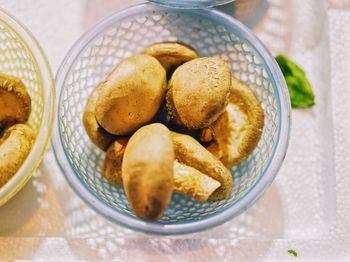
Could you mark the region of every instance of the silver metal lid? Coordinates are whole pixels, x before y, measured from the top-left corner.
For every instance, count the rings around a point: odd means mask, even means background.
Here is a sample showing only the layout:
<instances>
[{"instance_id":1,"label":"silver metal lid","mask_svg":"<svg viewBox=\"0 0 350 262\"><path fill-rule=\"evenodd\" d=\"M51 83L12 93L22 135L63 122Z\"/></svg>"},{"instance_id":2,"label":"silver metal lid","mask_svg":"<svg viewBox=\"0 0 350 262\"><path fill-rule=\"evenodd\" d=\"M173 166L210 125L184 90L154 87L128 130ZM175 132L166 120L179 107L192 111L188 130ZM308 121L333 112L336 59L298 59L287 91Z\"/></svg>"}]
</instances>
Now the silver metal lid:
<instances>
[{"instance_id":1,"label":"silver metal lid","mask_svg":"<svg viewBox=\"0 0 350 262\"><path fill-rule=\"evenodd\" d=\"M149 0L150 2L162 5L175 7L187 9L200 8L211 7L223 5L235 1L233 0Z\"/></svg>"}]
</instances>

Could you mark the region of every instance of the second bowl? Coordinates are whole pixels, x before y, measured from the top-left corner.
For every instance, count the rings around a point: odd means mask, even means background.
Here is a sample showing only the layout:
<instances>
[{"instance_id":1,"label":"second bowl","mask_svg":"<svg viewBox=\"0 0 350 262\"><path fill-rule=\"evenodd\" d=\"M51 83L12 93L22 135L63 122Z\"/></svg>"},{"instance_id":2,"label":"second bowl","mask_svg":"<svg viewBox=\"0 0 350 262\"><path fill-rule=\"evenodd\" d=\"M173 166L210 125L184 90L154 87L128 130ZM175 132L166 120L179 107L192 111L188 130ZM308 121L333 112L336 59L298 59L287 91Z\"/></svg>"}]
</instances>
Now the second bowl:
<instances>
[{"instance_id":1,"label":"second bowl","mask_svg":"<svg viewBox=\"0 0 350 262\"><path fill-rule=\"evenodd\" d=\"M218 11L210 9L180 9L149 4L139 4L114 14L100 22L80 38L67 55L60 68L56 81L59 95L56 125L52 142L57 161L71 186L81 198L95 210L110 220L127 227L144 232L162 234L178 234L189 233L207 229L224 222L241 213L253 204L263 193L272 182L280 167L286 153L289 138L290 116L290 106L288 93L284 79L273 57L267 49L248 28L233 18ZM253 153L245 162L231 169L231 173L234 178L234 187L231 195L223 201L202 203L175 193L162 219L156 222L145 221L136 217L131 211L123 189L111 186L101 175L104 153L91 143L83 127L82 118L84 107L90 92L112 69L116 65L125 58L141 51L146 45L161 41L180 41L191 45L203 56L218 56L230 64L233 75L250 85L254 90L261 102L265 113L265 124L261 140Z\"/></svg>"}]
</instances>

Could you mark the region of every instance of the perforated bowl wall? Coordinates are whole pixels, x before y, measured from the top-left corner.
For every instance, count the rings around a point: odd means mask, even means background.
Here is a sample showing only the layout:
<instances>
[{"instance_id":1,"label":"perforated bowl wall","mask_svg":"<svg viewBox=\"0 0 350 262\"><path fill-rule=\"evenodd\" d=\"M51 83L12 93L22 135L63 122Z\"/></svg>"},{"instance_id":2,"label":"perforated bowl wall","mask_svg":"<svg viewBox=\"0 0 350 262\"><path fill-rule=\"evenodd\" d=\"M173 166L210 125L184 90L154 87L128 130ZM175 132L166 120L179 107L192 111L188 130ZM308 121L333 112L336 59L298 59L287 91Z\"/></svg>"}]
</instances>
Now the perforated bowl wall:
<instances>
[{"instance_id":1,"label":"perforated bowl wall","mask_svg":"<svg viewBox=\"0 0 350 262\"><path fill-rule=\"evenodd\" d=\"M64 61L56 80L60 95L58 106L58 120L53 141L56 157L71 186L88 204L111 220L129 227L147 232L166 234L186 233L201 230L223 222L243 211L259 197L275 176L285 154L289 132L289 104L284 81L271 55L249 30L232 18L216 11L202 10L179 10L166 7L154 6L150 4L141 4L115 14L107 18L82 37L71 50ZM234 180L234 187L231 195L224 201L201 203L179 194L173 194L172 200L162 219L157 222L148 222L140 220L132 214L124 192L122 188L111 186L101 175L103 162L105 154L90 142L82 124L82 116L85 104L92 89L110 72L112 68L125 58L141 51L145 46L158 41L180 41L190 44L203 56L218 56L230 64L234 76L249 84L255 91L261 102L265 113L265 124L261 140L254 152L246 161L231 170Z\"/></svg>"},{"instance_id":2,"label":"perforated bowl wall","mask_svg":"<svg viewBox=\"0 0 350 262\"><path fill-rule=\"evenodd\" d=\"M0 72L20 78L26 86L32 100L32 109L28 123L36 133L37 138L31 152L22 166L15 175L5 186L0 189L0 206L10 199L27 181L32 173L39 164L43 155L51 133L54 108L54 95L53 81L50 69L43 52L34 38L26 28L3 10L0 9Z\"/></svg>"}]
</instances>

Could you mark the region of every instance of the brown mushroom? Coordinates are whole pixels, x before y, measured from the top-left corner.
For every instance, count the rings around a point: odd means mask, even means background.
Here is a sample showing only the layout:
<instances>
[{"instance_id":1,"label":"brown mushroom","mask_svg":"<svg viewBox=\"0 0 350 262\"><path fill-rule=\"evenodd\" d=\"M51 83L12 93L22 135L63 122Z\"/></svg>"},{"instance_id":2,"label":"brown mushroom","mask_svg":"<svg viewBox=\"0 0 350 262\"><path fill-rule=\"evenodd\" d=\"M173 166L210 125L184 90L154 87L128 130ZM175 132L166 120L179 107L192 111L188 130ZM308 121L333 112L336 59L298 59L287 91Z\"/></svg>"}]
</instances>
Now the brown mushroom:
<instances>
[{"instance_id":1,"label":"brown mushroom","mask_svg":"<svg viewBox=\"0 0 350 262\"><path fill-rule=\"evenodd\" d=\"M261 137L264 124L264 111L258 99L250 87L237 79L232 79L231 99L226 110L212 126L202 131L206 133L211 133L213 140L207 148L210 152L217 156L224 164L225 166L229 168L242 162L250 155L257 145Z\"/></svg>"},{"instance_id":2,"label":"brown mushroom","mask_svg":"<svg viewBox=\"0 0 350 262\"><path fill-rule=\"evenodd\" d=\"M204 57L192 60L184 64L177 68L171 78L168 86L169 88L166 97L167 104L166 105L168 114L175 123L190 129L202 129L212 124L225 109L228 103L230 95L231 79L231 73L229 65L224 61L218 58L212 57Z\"/></svg>"},{"instance_id":3,"label":"brown mushroom","mask_svg":"<svg viewBox=\"0 0 350 262\"><path fill-rule=\"evenodd\" d=\"M108 132L115 135L125 135L130 134L142 126L152 121L162 105L166 90L166 75L164 69L155 57L145 55L135 55L124 60L108 75L106 79L99 84L100 88L96 104L95 115L98 123Z\"/></svg>"},{"instance_id":4,"label":"brown mushroom","mask_svg":"<svg viewBox=\"0 0 350 262\"><path fill-rule=\"evenodd\" d=\"M161 42L159 43L155 43L146 47L141 53L155 57L159 61L166 71L168 79L169 79L176 68L184 63L199 57L199 55L196 50L192 47L186 44L179 42Z\"/></svg>"},{"instance_id":5,"label":"brown mushroom","mask_svg":"<svg viewBox=\"0 0 350 262\"><path fill-rule=\"evenodd\" d=\"M193 137L173 132L171 132L172 137L174 146L175 156L179 162L194 168L219 182L221 185L209 198L209 200L223 200L231 193L233 184L232 176L225 166L213 155L196 140Z\"/></svg>"},{"instance_id":6,"label":"brown mushroom","mask_svg":"<svg viewBox=\"0 0 350 262\"><path fill-rule=\"evenodd\" d=\"M173 189L173 170L174 152L170 132L166 126L157 123L142 127L135 132L131 137L126 147L122 164L122 173L123 185L129 202L133 211L138 217L151 220L160 219L169 202L170 202Z\"/></svg>"},{"instance_id":7,"label":"brown mushroom","mask_svg":"<svg viewBox=\"0 0 350 262\"><path fill-rule=\"evenodd\" d=\"M29 95L23 82L19 78L12 76L7 75L0 73L0 131L5 128L17 123L23 123L27 121L29 117L31 110L31 99Z\"/></svg>"},{"instance_id":8,"label":"brown mushroom","mask_svg":"<svg viewBox=\"0 0 350 262\"><path fill-rule=\"evenodd\" d=\"M35 134L33 130L28 126L23 124L16 124L9 128L4 131L0 139L0 188L6 184L18 171L29 154L33 145L35 141Z\"/></svg>"}]
</instances>

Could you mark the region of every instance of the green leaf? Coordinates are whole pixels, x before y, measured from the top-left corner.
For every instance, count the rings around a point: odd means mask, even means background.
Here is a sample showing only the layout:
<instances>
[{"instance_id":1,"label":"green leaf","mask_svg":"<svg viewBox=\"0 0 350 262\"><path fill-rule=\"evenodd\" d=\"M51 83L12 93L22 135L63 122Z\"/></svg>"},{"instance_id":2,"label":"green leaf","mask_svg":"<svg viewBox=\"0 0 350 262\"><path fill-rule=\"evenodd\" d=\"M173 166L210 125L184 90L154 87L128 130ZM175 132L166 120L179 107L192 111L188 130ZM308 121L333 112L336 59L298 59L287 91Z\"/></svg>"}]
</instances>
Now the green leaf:
<instances>
[{"instance_id":1,"label":"green leaf","mask_svg":"<svg viewBox=\"0 0 350 262\"><path fill-rule=\"evenodd\" d=\"M298 255L298 254L295 250L291 249L290 250L289 248L288 253L294 256L295 257L299 256Z\"/></svg>"},{"instance_id":2,"label":"green leaf","mask_svg":"<svg viewBox=\"0 0 350 262\"><path fill-rule=\"evenodd\" d=\"M283 55L279 55L275 58L285 78L290 96L291 100L291 104L293 108L309 108L315 105L315 96L313 90L309 81L306 76L305 72L300 67L287 57Z\"/></svg>"}]
</instances>

